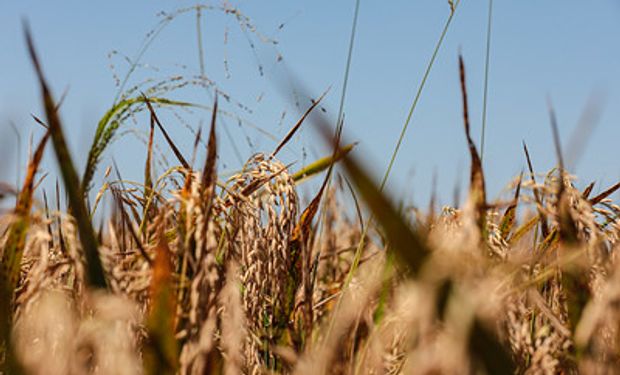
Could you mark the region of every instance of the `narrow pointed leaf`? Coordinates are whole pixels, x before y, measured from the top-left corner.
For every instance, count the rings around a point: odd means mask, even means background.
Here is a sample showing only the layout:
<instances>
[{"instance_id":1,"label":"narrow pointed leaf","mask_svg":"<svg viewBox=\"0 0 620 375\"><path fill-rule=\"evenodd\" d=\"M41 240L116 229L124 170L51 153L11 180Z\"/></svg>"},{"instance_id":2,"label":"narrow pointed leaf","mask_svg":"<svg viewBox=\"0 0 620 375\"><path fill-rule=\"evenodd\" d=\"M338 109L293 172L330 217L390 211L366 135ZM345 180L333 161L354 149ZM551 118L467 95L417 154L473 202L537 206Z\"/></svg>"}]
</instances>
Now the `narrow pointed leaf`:
<instances>
[{"instance_id":1,"label":"narrow pointed leaf","mask_svg":"<svg viewBox=\"0 0 620 375\"><path fill-rule=\"evenodd\" d=\"M87 263L87 283L93 288L106 288L107 284L98 251L98 244L83 198L80 181L73 164L63 132L61 123L50 91L46 82L28 29L26 27L25 31L28 48L40 85L47 122L65 186L67 191L71 209L76 221L80 238Z\"/></svg>"},{"instance_id":2,"label":"narrow pointed leaf","mask_svg":"<svg viewBox=\"0 0 620 375\"><path fill-rule=\"evenodd\" d=\"M593 181L586 187L582 193L582 197L585 199L588 199L595 185L595 182Z\"/></svg>"},{"instance_id":3,"label":"narrow pointed leaf","mask_svg":"<svg viewBox=\"0 0 620 375\"><path fill-rule=\"evenodd\" d=\"M205 192L212 190L215 185L217 177L217 170L216 166L217 162L217 148L216 127L216 123L218 107L218 98L216 96L213 108L209 138L207 148L207 156L203 170L202 177L202 185Z\"/></svg>"},{"instance_id":4,"label":"narrow pointed leaf","mask_svg":"<svg viewBox=\"0 0 620 375\"><path fill-rule=\"evenodd\" d=\"M620 181L603 192L592 198L589 201L591 205L595 205L599 203L603 200L607 198L619 189L620 189Z\"/></svg>"},{"instance_id":5,"label":"narrow pointed leaf","mask_svg":"<svg viewBox=\"0 0 620 375\"><path fill-rule=\"evenodd\" d=\"M291 129L278 145L269 158L273 158L286 144L293 136L298 130L301 126L310 113L314 110L325 96L327 92L325 92L316 100L312 104L306 111L298 121Z\"/></svg>"},{"instance_id":6,"label":"narrow pointed leaf","mask_svg":"<svg viewBox=\"0 0 620 375\"><path fill-rule=\"evenodd\" d=\"M486 200L485 183L481 159L471 136L470 131L470 126L467 94L466 83L465 68L462 56L459 56L459 66L461 89L463 104L463 115L465 132L471 159L470 188L470 199L472 199L476 209L478 225L481 231L484 232L485 222Z\"/></svg>"},{"instance_id":7,"label":"narrow pointed leaf","mask_svg":"<svg viewBox=\"0 0 620 375\"><path fill-rule=\"evenodd\" d=\"M303 168L292 175L292 179L298 184L306 179L314 176L326 170L331 166L347 155L358 143L352 143L341 147L336 154L331 154L329 156L319 159Z\"/></svg>"},{"instance_id":8,"label":"narrow pointed leaf","mask_svg":"<svg viewBox=\"0 0 620 375\"><path fill-rule=\"evenodd\" d=\"M174 143L161 123L155 112L149 99L144 96L144 100L159 129L163 133L164 137L181 165L187 170L190 170L190 165L183 156Z\"/></svg>"},{"instance_id":9,"label":"narrow pointed leaf","mask_svg":"<svg viewBox=\"0 0 620 375\"><path fill-rule=\"evenodd\" d=\"M175 337L175 317L176 307L173 283L173 275L172 254L168 246L164 228L164 218L162 213L161 221L158 232L158 240L155 250L155 260L153 265L150 289L151 303L150 309L146 324L148 335L148 341L145 349L144 360L144 367L146 375L163 374L175 374L178 366L178 354L177 341Z\"/></svg>"},{"instance_id":10,"label":"narrow pointed leaf","mask_svg":"<svg viewBox=\"0 0 620 375\"><path fill-rule=\"evenodd\" d=\"M15 221L10 225L7 239L3 250L1 262L0 277L5 279L10 290L13 291L17 286L20 273L22 257L24 252L26 236L30 221L30 212L32 205L34 189L34 182L37 171L42 158L45 147L49 138L49 132L46 133L38 145L28 166L23 186L18 195L15 210Z\"/></svg>"},{"instance_id":11,"label":"narrow pointed leaf","mask_svg":"<svg viewBox=\"0 0 620 375\"><path fill-rule=\"evenodd\" d=\"M506 209L503 216L499 227L502 238L507 239L514 225L519 198L520 191L523 173L521 173L515 190L515 194L512 202Z\"/></svg>"},{"instance_id":12,"label":"narrow pointed leaf","mask_svg":"<svg viewBox=\"0 0 620 375\"><path fill-rule=\"evenodd\" d=\"M531 180L534 185L533 190L534 197L537 204L537 210L539 215L539 219L541 226L541 231L543 238L548 236L549 230L546 215L542 212L541 207L543 207L543 201L536 183L535 175L529 151L525 142L523 142L523 149L525 154L529 172Z\"/></svg>"}]
</instances>

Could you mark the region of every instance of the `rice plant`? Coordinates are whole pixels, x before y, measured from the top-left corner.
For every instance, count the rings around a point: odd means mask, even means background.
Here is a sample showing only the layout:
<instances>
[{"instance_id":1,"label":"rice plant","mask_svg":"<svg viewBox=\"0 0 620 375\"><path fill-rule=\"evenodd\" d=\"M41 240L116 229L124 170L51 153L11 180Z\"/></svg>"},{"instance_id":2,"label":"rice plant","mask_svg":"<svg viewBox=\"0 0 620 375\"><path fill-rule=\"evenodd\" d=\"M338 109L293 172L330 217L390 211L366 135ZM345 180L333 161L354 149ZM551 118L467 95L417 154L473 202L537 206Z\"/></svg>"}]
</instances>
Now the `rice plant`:
<instances>
[{"instance_id":1,"label":"rice plant","mask_svg":"<svg viewBox=\"0 0 620 375\"><path fill-rule=\"evenodd\" d=\"M620 207L609 198L620 188L620 182L592 197L593 183L580 192L566 170L552 107L550 119L558 167L540 176L525 143L523 161L529 168L507 184L514 192L509 200L492 200L487 196L482 158L470 129L466 68L461 56L454 81L463 98L463 124L454 124L465 133L470 161L469 192L463 206L404 211L383 189L441 43L460 1L450 2L451 12L413 103L383 180L378 185L355 153L355 143L346 141L342 118L333 121L316 109L324 96L319 96L275 148L249 156L242 169L226 179L218 169L220 112L218 91L211 106L208 136L196 135L195 148L205 147L205 159L201 164L185 157L196 150L182 150L168 134L159 112L164 106L187 107L195 104L167 99L164 91L133 89L120 96L99 123L81 176L67 147L62 119L31 36L26 28L26 40L39 85L46 118L38 120L46 130L34 150L12 211L0 216L0 373L9 374L396 374L620 373L620 270L617 257L620 234ZM91 205L89 193L100 158L126 117L139 110L149 114L143 182L124 182L118 169L105 171L106 179ZM319 128L319 137L334 152L298 170L278 159L280 151L307 120ZM38 195L37 171L50 140L61 172L56 195L63 191L68 196L68 209L49 208L46 191ZM173 165L159 176L154 165L154 134L162 134ZM306 206L300 196L300 185L310 178L323 179ZM102 227L95 226L95 213L104 195L113 201L113 211L104 215ZM342 195L354 192L356 210L344 205ZM343 173L333 173L337 164Z\"/></svg>"}]
</instances>

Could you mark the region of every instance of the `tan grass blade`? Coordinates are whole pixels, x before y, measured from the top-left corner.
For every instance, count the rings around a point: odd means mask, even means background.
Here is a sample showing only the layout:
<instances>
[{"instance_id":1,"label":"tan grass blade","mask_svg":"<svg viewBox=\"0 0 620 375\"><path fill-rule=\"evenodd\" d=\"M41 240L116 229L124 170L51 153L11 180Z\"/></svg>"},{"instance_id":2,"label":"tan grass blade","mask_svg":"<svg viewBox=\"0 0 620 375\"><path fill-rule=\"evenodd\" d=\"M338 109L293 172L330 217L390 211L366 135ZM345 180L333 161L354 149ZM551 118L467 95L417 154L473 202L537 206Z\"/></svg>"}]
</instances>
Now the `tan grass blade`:
<instances>
[{"instance_id":1,"label":"tan grass blade","mask_svg":"<svg viewBox=\"0 0 620 375\"><path fill-rule=\"evenodd\" d=\"M45 149L50 133L46 132L38 145L28 166L23 186L18 195L15 210L15 220L9 228L8 236L3 250L1 262L0 277L5 279L11 295L17 285L19 278L23 253L25 245L26 236L30 221L30 212L32 205L33 198L35 177Z\"/></svg>"},{"instance_id":2,"label":"tan grass blade","mask_svg":"<svg viewBox=\"0 0 620 375\"><path fill-rule=\"evenodd\" d=\"M148 141L147 148L147 156L145 164L144 179L144 196L146 200L151 194L153 186L152 175L152 164L153 150L154 130L155 120L153 115L151 113L150 120L150 128Z\"/></svg>"},{"instance_id":3,"label":"tan grass blade","mask_svg":"<svg viewBox=\"0 0 620 375\"><path fill-rule=\"evenodd\" d=\"M546 215L542 211L543 203L541 195L539 189L536 185L536 180L534 171L532 163L528 149L524 140L523 143L523 149L525 154L529 172L531 180L534 185L533 190L534 197L537 204L537 210L539 214L539 219L541 226L541 231L543 238L547 237L549 233L549 230Z\"/></svg>"},{"instance_id":4,"label":"tan grass blade","mask_svg":"<svg viewBox=\"0 0 620 375\"><path fill-rule=\"evenodd\" d=\"M202 177L202 185L205 192L210 191L212 194L212 191L215 186L217 179L217 170L216 166L217 162L217 148L216 125L218 106L218 99L216 95L214 103L207 149L207 156L203 170Z\"/></svg>"},{"instance_id":5,"label":"tan grass blade","mask_svg":"<svg viewBox=\"0 0 620 375\"><path fill-rule=\"evenodd\" d=\"M165 213L163 210L159 219L158 240L155 250L155 260L153 265L150 289L151 305L146 324L148 339L144 355L144 369L146 375L165 374L175 374L178 367L178 353L177 342L174 335L175 331L175 314L176 308L173 278L172 254L168 246L164 227Z\"/></svg>"},{"instance_id":6,"label":"tan grass blade","mask_svg":"<svg viewBox=\"0 0 620 375\"><path fill-rule=\"evenodd\" d=\"M129 233L138 248L139 252L142 256L147 262L147 263L152 264L152 260L145 250L141 240L132 225L128 214L124 206L123 199L121 191L116 187L112 186L111 191L118 208L118 211L124 227L128 228Z\"/></svg>"},{"instance_id":7,"label":"tan grass blade","mask_svg":"<svg viewBox=\"0 0 620 375\"><path fill-rule=\"evenodd\" d=\"M470 186L470 198L473 202L476 208L478 225L481 231L485 232L486 197L485 184L481 159L471 136L466 83L465 68L462 55L459 55L459 66L461 89L463 104L463 115L464 125L471 161Z\"/></svg>"},{"instance_id":8,"label":"tan grass blade","mask_svg":"<svg viewBox=\"0 0 620 375\"><path fill-rule=\"evenodd\" d=\"M509 238L509 243L513 245L517 243L522 237L533 229L540 220L540 216L536 216L531 218L522 225L515 230L513 235Z\"/></svg>"},{"instance_id":9,"label":"tan grass blade","mask_svg":"<svg viewBox=\"0 0 620 375\"><path fill-rule=\"evenodd\" d=\"M210 219L213 202L215 198L215 189L217 181L217 158L218 156L216 130L216 125L218 106L218 99L216 95L214 103L208 142L207 147L207 155L203 169L201 182L202 190L202 204L205 218L204 219L205 223L208 223ZM204 224L202 237L207 238L208 225ZM200 249L202 254L206 254L206 241L203 241L203 249Z\"/></svg>"},{"instance_id":10,"label":"tan grass blade","mask_svg":"<svg viewBox=\"0 0 620 375\"><path fill-rule=\"evenodd\" d=\"M595 181L593 181L586 187L582 193L582 197L585 199L588 199L595 185Z\"/></svg>"},{"instance_id":11,"label":"tan grass blade","mask_svg":"<svg viewBox=\"0 0 620 375\"><path fill-rule=\"evenodd\" d=\"M167 142L180 163L187 171L191 170L190 165L183 156L174 143L161 123L155 112L149 99L145 96L143 96L146 104L158 127L163 134Z\"/></svg>"},{"instance_id":12,"label":"tan grass blade","mask_svg":"<svg viewBox=\"0 0 620 375\"><path fill-rule=\"evenodd\" d=\"M523 176L523 172L521 172L515 191L514 199L506 209L503 216L499 227L502 238L507 239L514 225L516 217L516 212L519 200L520 190Z\"/></svg>"},{"instance_id":13,"label":"tan grass blade","mask_svg":"<svg viewBox=\"0 0 620 375\"><path fill-rule=\"evenodd\" d=\"M45 189L43 191L43 195L46 221L47 220L48 221L47 226L48 234L50 238L48 245L51 250L55 247L52 226L52 221L50 216L50 212L49 208L47 195Z\"/></svg>"},{"instance_id":14,"label":"tan grass blade","mask_svg":"<svg viewBox=\"0 0 620 375\"><path fill-rule=\"evenodd\" d=\"M278 145L269 157L272 158L280 151L299 129L305 120L308 116L318 105L325 96L327 92L326 90L317 100L313 100L312 104L306 111L298 121L291 129Z\"/></svg>"},{"instance_id":15,"label":"tan grass blade","mask_svg":"<svg viewBox=\"0 0 620 375\"><path fill-rule=\"evenodd\" d=\"M284 313L288 315L294 314L295 306L295 299L297 292L297 285L301 284L303 288L303 305L304 333L307 337L312 333L313 311L312 296L314 283L311 279L311 272L312 266L311 262L310 245L312 225L313 220L320 209L321 200L329 181L330 174L328 172L319 190L308 206L304 209L299 220L294 227L291 240L289 247L291 254L291 271L289 275L289 289L287 293L285 305L288 310ZM304 342L306 340L297 338L294 341Z\"/></svg>"},{"instance_id":16,"label":"tan grass blade","mask_svg":"<svg viewBox=\"0 0 620 375\"><path fill-rule=\"evenodd\" d=\"M62 228L62 219L59 214L57 217L57 224L59 241L59 245L60 249L63 254L67 254L68 253L66 245ZM61 212L60 188L58 178L56 181L55 188L56 204L56 208L57 212Z\"/></svg>"},{"instance_id":17,"label":"tan grass blade","mask_svg":"<svg viewBox=\"0 0 620 375\"><path fill-rule=\"evenodd\" d=\"M328 179L326 178L323 182L317 194L303 212L298 223L297 224L294 229L292 238L293 242L306 241L309 237L312 222L318 211L320 206L320 202L327 184Z\"/></svg>"},{"instance_id":18,"label":"tan grass blade","mask_svg":"<svg viewBox=\"0 0 620 375\"><path fill-rule=\"evenodd\" d=\"M619 189L620 189L620 182L619 182L609 188L596 196L590 199L589 201L591 205L595 205L607 198Z\"/></svg>"}]
</instances>

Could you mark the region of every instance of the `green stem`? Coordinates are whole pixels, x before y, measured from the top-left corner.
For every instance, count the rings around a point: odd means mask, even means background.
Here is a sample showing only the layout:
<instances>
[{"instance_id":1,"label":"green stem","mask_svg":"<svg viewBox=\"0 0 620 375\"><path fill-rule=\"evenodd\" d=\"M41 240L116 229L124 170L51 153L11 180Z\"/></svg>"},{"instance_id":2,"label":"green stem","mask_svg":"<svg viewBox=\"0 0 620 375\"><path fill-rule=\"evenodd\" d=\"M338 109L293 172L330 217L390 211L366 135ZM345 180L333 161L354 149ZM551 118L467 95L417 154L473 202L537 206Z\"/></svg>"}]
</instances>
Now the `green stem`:
<instances>
[{"instance_id":1,"label":"green stem","mask_svg":"<svg viewBox=\"0 0 620 375\"><path fill-rule=\"evenodd\" d=\"M488 85L489 65L491 42L492 19L493 5L493 0L489 0L488 13L486 46L484 86L484 88L482 118L481 144L481 148L480 155L481 161L483 161L485 138L487 111Z\"/></svg>"},{"instance_id":2,"label":"green stem","mask_svg":"<svg viewBox=\"0 0 620 375\"><path fill-rule=\"evenodd\" d=\"M439 39L436 44L433 52L427 66L421 82L418 88L414 98L394 149L389 163L380 185L380 192L384 189L394 164L396 158L407 130L409 126L427 80L429 76L441 46L442 45L453 18L460 3L460 0L457 0L445 24ZM360 238L354 257L353 262L346 277L342 290L346 290L359 264L362 251L368 231L369 225L373 218L372 214L367 220ZM327 334L329 338L335 322L334 318L340 307L344 293L338 298Z\"/></svg>"}]
</instances>

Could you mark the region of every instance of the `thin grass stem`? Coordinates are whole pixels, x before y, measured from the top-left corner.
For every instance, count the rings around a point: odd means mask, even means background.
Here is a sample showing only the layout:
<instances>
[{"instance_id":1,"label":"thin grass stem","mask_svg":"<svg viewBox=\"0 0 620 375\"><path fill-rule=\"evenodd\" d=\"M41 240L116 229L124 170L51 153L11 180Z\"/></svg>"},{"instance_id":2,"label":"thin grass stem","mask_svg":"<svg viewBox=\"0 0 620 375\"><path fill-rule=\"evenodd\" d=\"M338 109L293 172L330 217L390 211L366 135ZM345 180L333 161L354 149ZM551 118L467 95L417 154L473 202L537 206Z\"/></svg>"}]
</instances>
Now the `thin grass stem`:
<instances>
[{"instance_id":1,"label":"thin grass stem","mask_svg":"<svg viewBox=\"0 0 620 375\"><path fill-rule=\"evenodd\" d=\"M450 14L446 21L445 25L436 44L421 81L409 110L407 117L399 135L399 137L393 151L387 168L379 186L379 191L383 191L390 175L396 158L402 144L404 137L411 122L413 115L418 103L439 51L446 36L460 2L460 0L457 0L451 8ZM373 220L372 214L367 220L359 241L352 264L346 277L342 289L346 290L353 276L359 265L362 251L371 221ZM342 294L336 304L333 316L336 317L342 301ZM329 337L334 325L334 319L332 319L326 336Z\"/></svg>"},{"instance_id":2,"label":"thin grass stem","mask_svg":"<svg viewBox=\"0 0 620 375\"><path fill-rule=\"evenodd\" d=\"M483 102L482 117L482 126L480 146L481 148L480 155L481 161L483 161L484 153L485 138L486 128L487 110L488 94L488 82L490 59L491 42L492 22L493 4L493 0L489 0L488 13L487 27L486 48L485 61L484 84Z\"/></svg>"}]
</instances>

